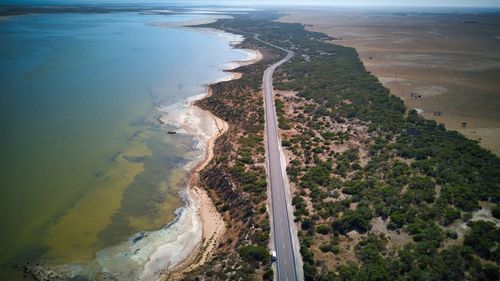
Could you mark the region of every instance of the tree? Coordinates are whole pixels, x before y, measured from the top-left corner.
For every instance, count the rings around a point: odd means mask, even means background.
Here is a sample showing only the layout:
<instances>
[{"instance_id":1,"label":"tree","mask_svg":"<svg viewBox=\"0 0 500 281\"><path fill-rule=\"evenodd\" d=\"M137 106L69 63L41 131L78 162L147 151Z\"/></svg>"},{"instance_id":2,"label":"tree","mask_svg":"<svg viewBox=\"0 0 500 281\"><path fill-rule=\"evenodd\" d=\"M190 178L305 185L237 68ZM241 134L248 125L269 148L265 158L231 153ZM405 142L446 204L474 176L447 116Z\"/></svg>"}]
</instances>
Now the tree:
<instances>
[{"instance_id":1,"label":"tree","mask_svg":"<svg viewBox=\"0 0 500 281\"><path fill-rule=\"evenodd\" d=\"M500 219L500 204L497 203L492 209L491 211L493 216L494 217L498 219Z\"/></svg>"},{"instance_id":2,"label":"tree","mask_svg":"<svg viewBox=\"0 0 500 281\"><path fill-rule=\"evenodd\" d=\"M346 210L343 215L341 220L340 225L337 224L333 226L341 233L346 233L352 230L355 230L361 233L364 233L371 229L371 225L369 221L372 217L372 212L368 207L360 206L362 207L357 206L359 207L355 210Z\"/></svg>"},{"instance_id":3,"label":"tree","mask_svg":"<svg viewBox=\"0 0 500 281\"><path fill-rule=\"evenodd\" d=\"M385 242L375 235L370 233L367 237L362 240L356 245L355 250L356 255L362 262L367 263L373 263L379 261L382 257L381 253L385 250Z\"/></svg>"},{"instance_id":4,"label":"tree","mask_svg":"<svg viewBox=\"0 0 500 281\"><path fill-rule=\"evenodd\" d=\"M478 255L486 259L496 261L497 263L500 262L500 250L499 246L500 240L500 229L496 227L494 223L485 221L470 221L467 225L471 230L465 235L464 240L464 245L469 246L476 251Z\"/></svg>"},{"instance_id":5,"label":"tree","mask_svg":"<svg viewBox=\"0 0 500 281\"><path fill-rule=\"evenodd\" d=\"M443 223L444 225L448 225L452 223L452 222L461 217L461 212L450 206L449 206L444 209L443 219Z\"/></svg>"},{"instance_id":6,"label":"tree","mask_svg":"<svg viewBox=\"0 0 500 281\"><path fill-rule=\"evenodd\" d=\"M239 253L242 258L250 262L253 261L258 261L263 262L267 261L270 257L268 252L267 249L261 246L257 245L247 245L245 246L244 246L239 249Z\"/></svg>"}]
</instances>

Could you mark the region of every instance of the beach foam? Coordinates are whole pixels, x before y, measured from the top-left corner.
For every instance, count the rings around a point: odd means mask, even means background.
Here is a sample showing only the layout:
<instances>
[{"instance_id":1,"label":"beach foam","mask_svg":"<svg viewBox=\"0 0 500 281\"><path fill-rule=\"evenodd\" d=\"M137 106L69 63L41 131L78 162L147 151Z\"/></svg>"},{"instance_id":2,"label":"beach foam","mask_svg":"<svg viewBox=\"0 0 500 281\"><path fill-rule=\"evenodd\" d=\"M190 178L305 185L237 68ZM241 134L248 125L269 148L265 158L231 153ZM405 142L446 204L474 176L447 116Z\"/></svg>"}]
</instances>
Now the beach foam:
<instances>
[{"instance_id":1,"label":"beach foam","mask_svg":"<svg viewBox=\"0 0 500 281\"><path fill-rule=\"evenodd\" d=\"M161 123L173 126L177 128L176 131L178 133L187 134L194 137L195 148L200 151L195 160L188 163L185 167L185 169L190 170L204 158L207 143L212 136L216 134L218 130L214 120L210 114L198 107L194 106L194 102L205 97L206 93L189 98L184 104L177 103L165 106L161 106L157 109L162 115L159 119Z\"/></svg>"},{"instance_id":2,"label":"beach foam","mask_svg":"<svg viewBox=\"0 0 500 281\"><path fill-rule=\"evenodd\" d=\"M185 168L190 170L200 163L206 157L208 152L206 150L209 143L221 130L218 126L216 119L211 113L200 108L194 105L196 101L205 98L209 93L207 86L205 93L191 97L187 100L185 104L174 104L166 106L160 106L157 111L165 113L158 119L164 124L172 125L178 128L178 132L186 133L195 137L197 150L201 152L198 159L188 164ZM194 195L185 197L188 205L185 210L181 215L191 218L192 224L188 224L179 228L185 228L186 236L180 234L182 240L188 243L165 244L157 248L157 251L152 255L141 276L141 280L155 280L151 278L171 269L194 254L200 243L202 230L200 230L201 224L199 205L200 201L199 195L189 187L186 192ZM258 51L250 50L244 50L247 54L246 59L238 62L232 62L242 65L259 60L263 57ZM211 82L210 84L234 79L234 75L230 75ZM199 233L200 237L196 236L192 240L184 239L195 233ZM225 65L225 70L230 70L231 63ZM163 260L174 261L165 263ZM173 222L173 226L178 224L178 222Z\"/></svg>"},{"instance_id":3,"label":"beach foam","mask_svg":"<svg viewBox=\"0 0 500 281\"><path fill-rule=\"evenodd\" d=\"M98 252L96 261L102 271L118 279L125 278L132 280L157 280L165 273L174 268L179 264L193 255L201 244L202 236L202 224L199 212L199 198L188 188L181 193L186 205L178 209L176 220L159 230L150 232L142 232L133 236L125 243ZM205 158L207 145L211 138L219 132L215 119L210 113L194 105L196 101L205 97L209 92L191 97L183 104L179 103L167 105L160 105L157 109L161 115L159 119L161 123L175 127L177 133L193 136L196 150L200 152L195 159L184 167L187 170L191 170ZM260 52L245 50L248 54L246 59L235 63L241 64L260 58ZM232 80L232 74L212 82ZM230 63L224 66L231 66L234 64Z\"/></svg>"},{"instance_id":4,"label":"beach foam","mask_svg":"<svg viewBox=\"0 0 500 281\"><path fill-rule=\"evenodd\" d=\"M176 218L173 222L161 229L156 231L138 233L125 242L116 246L104 249L97 253L96 263L100 266L100 271L119 280L157 280L163 271L168 269L185 259L194 251L201 241L201 224L198 213L199 205L190 197L189 193L184 192L183 195L187 206L178 209Z\"/></svg>"},{"instance_id":5,"label":"beach foam","mask_svg":"<svg viewBox=\"0 0 500 281\"><path fill-rule=\"evenodd\" d=\"M202 237L202 224L199 212L199 199L187 188L180 193L186 205L176 211L177 216L175 220L160 230L148 232L141 232L129 238L126 242L119 245L101 250L97 254L96 262L102 272L119 280L158 280L163 274L191 256L200 245ZM208 112L194 106L194 102L206 96L205 93L190 98L183 104L178 103L165 106L160 105L157 109L162 115L159 120L164 124L176 127L176 132L193 136L195 149L199 152L193 161L184 166L188 172L204 159L206 152L206 146L211 137L218 133L218 129L214 119Z\"/></svg>"}]
</instances>

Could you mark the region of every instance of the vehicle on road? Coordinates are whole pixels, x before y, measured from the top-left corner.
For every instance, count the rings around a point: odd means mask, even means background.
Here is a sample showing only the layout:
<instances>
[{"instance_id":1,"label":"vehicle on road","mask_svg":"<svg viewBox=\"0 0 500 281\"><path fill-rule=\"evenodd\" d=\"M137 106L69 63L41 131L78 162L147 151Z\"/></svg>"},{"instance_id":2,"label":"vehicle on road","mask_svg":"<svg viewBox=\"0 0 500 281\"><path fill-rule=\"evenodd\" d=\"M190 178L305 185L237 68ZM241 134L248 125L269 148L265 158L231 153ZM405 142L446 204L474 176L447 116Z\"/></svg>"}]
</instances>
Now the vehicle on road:
<instances>
[{"instance_id":1,"label":"vehicle on road","mask_svg":"<svg viewBox=\"0 0 500 281\"><path fill-rule=\"evenodd\" d=\"M276 251L273 250L271 253L271 261L273 262L277 260L277 256Z\"/></svg>"}]
</instances>

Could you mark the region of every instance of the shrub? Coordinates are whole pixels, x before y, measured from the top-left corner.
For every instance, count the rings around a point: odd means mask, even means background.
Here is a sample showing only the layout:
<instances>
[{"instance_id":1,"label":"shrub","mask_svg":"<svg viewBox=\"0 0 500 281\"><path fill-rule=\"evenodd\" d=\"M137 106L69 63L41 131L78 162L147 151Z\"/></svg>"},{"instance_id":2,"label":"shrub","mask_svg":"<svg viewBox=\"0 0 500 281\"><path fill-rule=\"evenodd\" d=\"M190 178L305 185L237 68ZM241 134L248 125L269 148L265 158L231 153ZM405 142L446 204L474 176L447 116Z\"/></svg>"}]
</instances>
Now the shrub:
<instances>
[{"instance_id":1,"label":"shrub","mask_svg":"<svg viewBox=\"0 0 500 281\"><path fill-rule=\"evenodd\" d=\"M464 241L464 245L469 246L477 252L479 256L489 260L493 260L500 263L500 250L499 246L500 240L500 229L496 227L494 223L485 221L472 221L467 224L468 227L470 227L470 231L465 235Z\"/></svg>"},{"instance_id":2,"label":"shrub","mask_svg":"<svg viewBox=\"0 0 500 281\"><path fill-rule=\"evenodd\" d=\"M329 233L330 229L327 225L321 224L316 227L316 232L323 235L327 235Z\"/></svg>"},{"instance_id":3,"label":"shrub","mask_svg":"<svg viewBox=\"0 0 500 281\"><path fill-rule=\"evenodd\" d=\"M492 209L491 211L493 216L494 217L498 219L500 219L500 204L496 204Z\"/></svg>"},{"instance_id":4,"label":"shrub","mask_svg":"<svg viewBox=\"0 0 500 281\"><path fill-rule=\"evenodd\" d=\"M355 249L356 255L362 262L366 263L370 263L375 262L381 258L381 254L385 249L385 242L380 239L380 238L373 234L369 234L366 238L362 240L356 245Z\"/></svg>"},{"instance_id":5,"label":"shrub","mask_svg":"<svg viewBox=\"0 0 500 281\"><path fill-rule=\"evenodd\" d=\"M244 246L239 249L239 253L242 258L248 261L257 261L264 262L268 260L270 256L266 248L263 247L258 245L247 245L245 246Z\"/></svg>"}]
</instances>

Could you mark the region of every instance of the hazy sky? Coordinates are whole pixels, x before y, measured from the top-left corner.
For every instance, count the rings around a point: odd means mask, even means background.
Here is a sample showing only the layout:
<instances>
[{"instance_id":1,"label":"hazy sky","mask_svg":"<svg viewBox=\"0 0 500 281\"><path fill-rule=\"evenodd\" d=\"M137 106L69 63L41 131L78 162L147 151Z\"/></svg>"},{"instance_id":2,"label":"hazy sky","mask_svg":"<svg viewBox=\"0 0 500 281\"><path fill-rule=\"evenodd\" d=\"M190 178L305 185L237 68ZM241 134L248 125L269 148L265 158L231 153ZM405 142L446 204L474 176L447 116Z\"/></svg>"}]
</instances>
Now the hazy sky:
<instances>
[{"instance_id":1,"label":"hazy sky","mask_svg":"<svg viewBox=\"0 0 500 281\"><path fill-rule=\"evenodd\" d=\"M271 1L247 0L240 0L240 2L267 3L266 4L278 3L295 4L295 5L300 4L335 5L343 5L351 6L349 5L362 6L462 6L485 7L500 7L500 0L275 0Z\"/></svg>"},{"instance_id":2,"label":"hazy sky","mask_svg":"<svg viewBox=\"0 0 500 281\"><path fill-rule=\"evenodd\" d=\"M295 5L335 5L350 6L430 6L453 7L461 7L465 6L474 7L500 7L500 0L232 0L224 0L220 1L212 0L0 0L0 4L3 3L82 3L163 3L190 3L231 4L274 5L292 4Z\"/></svg>"}]
</instances>

